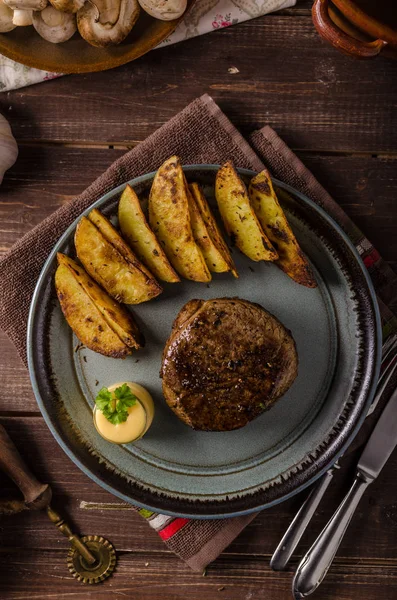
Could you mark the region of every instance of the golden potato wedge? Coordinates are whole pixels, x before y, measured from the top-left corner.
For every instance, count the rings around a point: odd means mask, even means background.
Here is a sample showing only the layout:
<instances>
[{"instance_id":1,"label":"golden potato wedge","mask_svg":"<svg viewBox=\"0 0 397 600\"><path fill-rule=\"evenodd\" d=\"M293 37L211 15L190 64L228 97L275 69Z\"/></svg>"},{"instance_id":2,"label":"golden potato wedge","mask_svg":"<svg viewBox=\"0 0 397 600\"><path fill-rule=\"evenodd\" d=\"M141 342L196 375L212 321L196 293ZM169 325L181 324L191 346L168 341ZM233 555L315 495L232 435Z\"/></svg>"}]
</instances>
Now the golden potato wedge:
<instances>
[{"instance_id":1,"label":"golden potato wedge","mask_svg":"<svg viewBox=\"0 0 397 600\"><path fill-rule=\"evenodd\" d=\"M192 230L195 241L201 251L209 270L218 273L227 272L231 269L223 257L214 244L212 240L193 196L186 181L186 191L188 199L189 208Z\"/></svg>"},{"instance_id":2,"label":"golden potato wedge","mask_svg":"<svg viewBox=\"0 0 397 600\"><path fill-rule=\"evenodd\" d=\"M133 189L128 184L120 198L118 209L118 216L120 229L122 233L129 245L139 258L150 270L156 278L171 283L180 281L179 277L169 262L165 253L148 224L138 197Z\"/></svg>"},{"instance_id":3,"label":"golden potato wedge","mask_svg":"<svg viewBox=\"0 0 397 600\"><path fill-rule=\"evenodd\" d=\"M184 174L178 157L172 156L158 170L153 181L149 199L149 224L162 245L167 256L172 265L181 276L194 281L207 282L211 280L211 275L201 251L194 239L192 231L187 194L186 192Z\"/></svg>"},{"instance_id":4,"label":"golden potato wedge","mask_svg":"<svg viewBox=\"0 0 397 600\"><path fill-rule=\"evenodd\" d=\"M76 228L75 237L75 244L77 255L86 270L91 276L96 281L115 299L126 304L138 304L149 300L161 293L162 289L156 281L134 255L132 251L105 217L98 212L91 211L89 220L83 216ZM90 219L95 219L95 225Z\"/></svg>"},{"instance_id":5,"label":"golden potato wedge","mask_svg":"<svg viewBox=\"0 0 397 600\"><path fill-rule=\"evenodd\" d=\"M278 254L265 234L251 205L246 187L234 168L233 164L229 161L220 168L216 176L215 193L219 208L226 230L234 243L245 255L254 261L273 261L278 258Z\"/></svg>"},{"instance_id":6,"label":"golden potato wedge","mask_svg":"<svg viewBox=\"0 0 397 600\"><path fill-rule=\"evenodd\" d=\"M276 196L268 170L264 170L251 180L249 187L249 196L254 210L261 224L263 229L277 250L279 258L275 263L290 277L298 283L311 288L318 287L313 272L294 235Z\"/></svg>"},{"instance_id":7,"label":"golden potato wedge","mask_svg":"<svg viewBox=\"0 0 397 600\"><path fill-rule=\"evenodd\" d=\"M80 341L88 348L103 355L118 358L125 357L133 352L120 338L108 324L99 310L79 283L69 267L61 262L58 267L55 276L55 286L62 311L68 323Z\"/></svg>"},{"instance_id":8,"label":"golden potato wedge","mask_svg":"<svg viewBox=\"0 0 397 600\"><path fill-rule=\"evenodd\" d=\"M228 268L223 268L223 270L215 271L218 272L231 271L234 277L238 278L238 274L229 250L225 242L215 219L203 192L198 183L193 183L189 185L189 189L199 210L201 216L206 226L206 228L214 247L221 256L223 263ZM220 260L218 264L222 264Z\"/></svg>"},{"instance_id":9,"label":"golden potato wedge","mask_svg":"<svg viewBox=\"0 0 397 600\"><path fill-rule=\"evenodd\" d=\"M95 305L111 328L127 346L137 349L144 346L144 337L140 332L130 313L113 299L101 288L94 281L74 260L64 254L58 253L57 256L58 264L67 266L72 274Z\"/></svg>"}]
</instances>

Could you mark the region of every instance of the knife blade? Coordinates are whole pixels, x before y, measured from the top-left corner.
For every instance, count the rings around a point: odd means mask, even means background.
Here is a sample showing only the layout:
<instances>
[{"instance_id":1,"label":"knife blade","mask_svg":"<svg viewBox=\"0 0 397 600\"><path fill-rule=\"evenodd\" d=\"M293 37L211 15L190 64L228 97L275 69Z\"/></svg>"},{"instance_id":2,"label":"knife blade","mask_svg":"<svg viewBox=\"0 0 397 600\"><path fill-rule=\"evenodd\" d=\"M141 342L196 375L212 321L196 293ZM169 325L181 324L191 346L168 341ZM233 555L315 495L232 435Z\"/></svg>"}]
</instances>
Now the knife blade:
<instances>
[{"instance_id":1,"label":"knife blade","mask_svg":"<svg viewBox=\"0 0 397 600\"><path fill-rule=\"evenodd\" d=\"M360 457L357 467L365 476L373 480L378 476L397 444L397 388L393 393L383 411Z\"/></svg>"},{"instance_id":2,"label":"knife blade","mask_svg":"<svg viewBox=\"0 0 397 600\"><path fill-rule=\"evenodd\" d=\"M397 388L393 393L383 411L362 453L357 466L357 474L352 486L335 513L301 561L297 569L293 582L293 594L295 599L306 597L316 590L324 578L330 567L349 524L360 500L367 487L375 480L397 445Z\"/></svg>"}]
</instances>

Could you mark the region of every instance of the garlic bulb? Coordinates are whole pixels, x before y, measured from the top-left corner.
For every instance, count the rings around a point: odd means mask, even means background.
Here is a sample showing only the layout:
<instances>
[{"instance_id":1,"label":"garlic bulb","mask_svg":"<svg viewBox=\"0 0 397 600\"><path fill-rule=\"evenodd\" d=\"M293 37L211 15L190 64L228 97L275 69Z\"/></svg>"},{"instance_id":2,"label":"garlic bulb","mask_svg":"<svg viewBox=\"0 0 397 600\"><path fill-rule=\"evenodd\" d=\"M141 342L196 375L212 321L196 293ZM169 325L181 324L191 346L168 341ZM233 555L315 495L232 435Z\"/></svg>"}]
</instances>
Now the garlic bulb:
<instances>
[{"instance_id":1,"label":"garlic bulb","mask_svg":"<svg viewBox=\"0 0 397 600\"><path fill-rule=\"evenodd\" d=\"M0 113L0 185L2 181L5 173L10 167L12 167L16 160L18 155L18 147L15 139L12 133L11 128L7 120Z\"/></svg>"}]
</instances>

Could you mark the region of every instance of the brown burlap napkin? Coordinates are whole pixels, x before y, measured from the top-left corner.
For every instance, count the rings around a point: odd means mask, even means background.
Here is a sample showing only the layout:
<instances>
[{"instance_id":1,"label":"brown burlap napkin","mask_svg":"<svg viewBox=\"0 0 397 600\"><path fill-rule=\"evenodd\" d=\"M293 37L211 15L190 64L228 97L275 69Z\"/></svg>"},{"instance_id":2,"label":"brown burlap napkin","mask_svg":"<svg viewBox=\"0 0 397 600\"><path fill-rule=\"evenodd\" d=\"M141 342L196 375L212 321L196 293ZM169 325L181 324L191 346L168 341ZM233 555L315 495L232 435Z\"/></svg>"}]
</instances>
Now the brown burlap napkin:
<instances>
[{"instance_id":1,"label":"brown burlap napkin","mask_svg":"<svg viewBox=\"0 0 397 600\"><path fill-rule=\"evenodd\" d=\"M199 163L220 163L231 158L237 166L259 171L266 165L275 176L306 194L330 213L350 236L360 252L377 288L385 334L397 327L391 308L397 305L397 278L372 246L301 162L269 126L251 135L249 145L209 96L205 95L192 103L147 139L116 162L86 190L77 198L54 213L15 244L0 262L0 325L16 346L22 359L26 363L26 326L30 302L36 282L45 260L58 238L83 210L108 191L134 177L156 169L169 155L178 154L184 164ZM222 551L256 515L251 515L233 519L219 519L208 521L169 517L141 509L140 513L159 534L166 544L195 570L200 571Z\"/></svg>"}]
</instances>

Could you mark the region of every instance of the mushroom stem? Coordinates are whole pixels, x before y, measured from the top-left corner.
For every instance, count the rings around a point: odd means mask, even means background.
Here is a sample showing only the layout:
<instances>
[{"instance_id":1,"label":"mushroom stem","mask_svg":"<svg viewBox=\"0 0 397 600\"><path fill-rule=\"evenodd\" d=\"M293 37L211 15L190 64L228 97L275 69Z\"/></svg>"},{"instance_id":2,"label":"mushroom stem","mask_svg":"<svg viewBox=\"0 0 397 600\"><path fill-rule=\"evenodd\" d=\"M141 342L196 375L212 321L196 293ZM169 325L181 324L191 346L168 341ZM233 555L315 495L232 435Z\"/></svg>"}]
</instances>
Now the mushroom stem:
<instances>
[{"instance_id":1,"label":"mushroom stem","mask_svg":"<svg viewBox=\"0 0 397 600\"><path fill-rule=\"evenodd\" d=\"M15 9L14 12L13 17L13 21L14 25L19 26L27 26L32 25L33 22L32 17L32 10L27 10Z\"/></svg>"}]
</instances>

